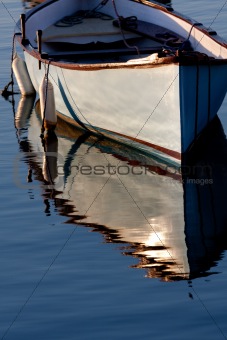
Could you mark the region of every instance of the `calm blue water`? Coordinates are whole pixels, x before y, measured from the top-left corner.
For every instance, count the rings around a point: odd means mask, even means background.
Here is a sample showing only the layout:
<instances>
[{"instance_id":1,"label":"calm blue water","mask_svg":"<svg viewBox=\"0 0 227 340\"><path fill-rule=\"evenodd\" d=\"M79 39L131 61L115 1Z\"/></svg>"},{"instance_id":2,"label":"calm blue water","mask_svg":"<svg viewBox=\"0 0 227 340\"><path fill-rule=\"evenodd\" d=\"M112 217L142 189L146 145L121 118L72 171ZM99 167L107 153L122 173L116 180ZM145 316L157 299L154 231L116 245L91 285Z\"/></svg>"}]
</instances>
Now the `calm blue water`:
<instances>
[{"instance_id":1,"label":"calm blue water","mask_svg":"<svg viewBox=\"0 0 227 340\"><path fill-rule=\"evenodd\" d=\"M205 139L203 151L198 160L192 178L186 178L183 184L175 174L159 168L156 162L124 148L116 148L115 144L84 137L82 144L77 138L72 139L70 130L65 137L58 130L58 140L46 145L53 151L58 151L58 177L55 172L57 159L46 157L39 139L40 123L33 111L26 125L14 120L14 116L18 110L20 96L15 96L15 105L0 96L0 208L0 339L14 340L89 339L155 339L160 340L227 339L227 266L226 262L227 236L227 215L226 211L227 191L227 99L223 104L214 127ZM0 90L10 81L10 63L14 25L23 10L23 4L18 0L2 0L0 4ZM216 30L227 40L227 5L225 1L199 0L182 1L173 0L172 5L177 10L191 16ZM51 165L51 174L56 183L54 187L45 183L48 160ZM118 165L119 177L107 176L107 164ZM99 165L99 171L105 169L103 176L91 172L81 166ZM137 164L145 166L142 175L136 177L132 171L138 171ZM32 182L26 181L29 172Z\"/></svg>"}]
</instances>

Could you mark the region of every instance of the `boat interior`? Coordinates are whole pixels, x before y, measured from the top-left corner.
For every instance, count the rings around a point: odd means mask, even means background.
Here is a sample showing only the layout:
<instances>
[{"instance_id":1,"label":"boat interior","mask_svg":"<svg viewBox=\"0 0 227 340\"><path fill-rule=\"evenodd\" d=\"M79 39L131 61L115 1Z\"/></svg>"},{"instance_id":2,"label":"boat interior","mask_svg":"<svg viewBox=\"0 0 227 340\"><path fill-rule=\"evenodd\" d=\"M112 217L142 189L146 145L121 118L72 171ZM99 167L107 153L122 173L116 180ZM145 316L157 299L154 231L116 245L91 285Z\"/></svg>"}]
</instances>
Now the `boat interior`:
<instances>
[{"instance_id":1,"label":"boat interior","mask_svg":"<svg viewBox=\"0 0 227 340\"><path fill-rule=\"evenodd\" d=\"M191 50L190 43L183 38L172 31L154 24L139 20L134 16L125 18L121 17L114 19L113 17L102 12L80 10L70 16L64 17L46 28L42 32L42 50L45 56L59 60L90 63L88 61L96 59L100 62L124 62L143 57L154 56L163 57L167 55L175 55L176 50L181 49Z\"/></svg>"},{"instance_id":2,"label":"boat interior","mask_svg":"<svg viewBox=\"0 0 227 340\"><path fill-rule=\"evenodd\" d=\"M42 54L42 58L69 63L80 63L84 64L101 63L121 63L131 62L168 63L168 59L173 59L177 55L192 55L197 53L201 59L207 59L207 56L213 59L227 59L227 50L225 42L219 37L215 31L205 27L200 23L184 16L167 6L145 0L132 0L128 1L114 0L85 0L81 1L69 0L48 0L36 8L28 12L24 20L24 25L21 21L21 30L17 34L21 36L22 31L22 44L26 45L26 49L35 50Z\"/></svg>"}]
</instances>

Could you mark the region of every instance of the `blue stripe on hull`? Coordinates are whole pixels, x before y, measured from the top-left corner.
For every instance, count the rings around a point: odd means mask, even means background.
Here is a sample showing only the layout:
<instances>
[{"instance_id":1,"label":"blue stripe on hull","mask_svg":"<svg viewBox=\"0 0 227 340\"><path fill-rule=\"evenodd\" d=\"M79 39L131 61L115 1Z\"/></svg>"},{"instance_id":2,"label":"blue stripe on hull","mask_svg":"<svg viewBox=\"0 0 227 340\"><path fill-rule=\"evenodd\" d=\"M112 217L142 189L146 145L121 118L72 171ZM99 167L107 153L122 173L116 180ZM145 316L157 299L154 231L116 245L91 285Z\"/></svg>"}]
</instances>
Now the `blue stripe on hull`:
<instances>
[{"instance_id":1,"label":"blue stripe on hull","mask_svg":"<svg viewBox=\"0 0 227 340\"><path fill-rule=\"evenodd\" d=\"M61 94L62 97L65 104L67 108L67 109L72 117L78 124L79 125L86 130L89 130L85 124L79 119L72 107L67 97L64 89L62 85L60 80L58 78L58 84Z\"/></svg>"}]
</instances>

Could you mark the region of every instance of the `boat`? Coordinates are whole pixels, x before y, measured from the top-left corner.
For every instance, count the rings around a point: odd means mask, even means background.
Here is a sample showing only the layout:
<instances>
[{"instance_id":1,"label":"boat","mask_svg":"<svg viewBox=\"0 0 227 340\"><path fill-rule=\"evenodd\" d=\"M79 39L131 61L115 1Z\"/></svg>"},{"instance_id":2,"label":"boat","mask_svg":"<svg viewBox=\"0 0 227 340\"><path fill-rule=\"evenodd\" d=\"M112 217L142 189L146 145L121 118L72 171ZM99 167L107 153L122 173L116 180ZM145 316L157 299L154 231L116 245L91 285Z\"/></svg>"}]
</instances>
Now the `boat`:
<instances>
[{"instance_id":1,"label":"boat","mask_svg":"<svg viewBox=\"0 0 227 340\"><path fill-rule=\"evenodd\" d=\"M157 278L166 282L180 280L188 280L217 273L216 263L220 261L227 246L226 230L227 212L226 208L227 192L226 182L227 170L227 141L220 121L217 116L211 125L205 129L203 136L196 148L197 152L192 154L192 158L183 165L183 171L163 166L155 157L146 155L125 145L120 146L111 140L92 135L70 126L60 119L55 131L56 135L45 138L44 143L40 138L39 133L42 123L38 108L32 110L32 99L22 98L15 117L18 139L21 153L17 160L21 168L21 162L25 164L28 170L18 173L18 183L25 192L33 192L32 199L34 195L41 195L43 202L40 206L41 214L51 215L59 214L63 219L62 229L65 223L69 226L86 229L90 232L98 233L104 243L117 245L113 248L124 256L129 256L132 267L140 269L147 278ZM85 247L84 252L91 253L89 248ZM102 252L103 242L100 242L100 252ZM22 114L23 108L28 116Z\"/></svg>"},{"instance_id":2,"label":"boat","mask_svg":"<svg viewBox=\"0 0 227 340\"><path fill-rule=\"evenodd\" d=\"M15 35L16 40L23 52L28 73L37 94L43 79L50 81L53 87L56 109L58 116L84 130L122 143L146 153L151 153L171 163L181 163L183 155L187 153L205 128L215 117L225 97L227 89L227 44L214 30L205 27L200 23L177 12L171 6L144 0L47 0L21 16L20 29Z\"/></svg>"}]
</instances>

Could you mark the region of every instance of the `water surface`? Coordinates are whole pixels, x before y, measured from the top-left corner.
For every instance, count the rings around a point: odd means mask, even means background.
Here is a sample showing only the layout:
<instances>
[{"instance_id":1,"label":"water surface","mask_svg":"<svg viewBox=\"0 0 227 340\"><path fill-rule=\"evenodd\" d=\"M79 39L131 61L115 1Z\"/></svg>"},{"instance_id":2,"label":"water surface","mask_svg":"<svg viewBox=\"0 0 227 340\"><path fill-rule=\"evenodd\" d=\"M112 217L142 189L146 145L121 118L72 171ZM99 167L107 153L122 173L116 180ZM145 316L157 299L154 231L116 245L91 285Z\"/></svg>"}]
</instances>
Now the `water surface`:
<instances>
[{"instance_id":1,"label":"water surface","mask_svg":"<svg viewBox=\"0 0 227 340\"><path fill-rule=\"evenodd\" d=\"M43 145L39 137L40 121L34 110L28 111L27 120L17 120L19 105L34 106L29 102L23 103L17 95L14 102L0 97L0 151L1 187L0 205L0 298L0 339L13 339L139 339L227 339L227 323L226 252L227 246L226 227L227 146L226 142L227 120L227 101L225 100L213 125L202 140L196 161L192 166L187 167L183 179L177 170L164 167L159 161L113 143L84 135L62 126L58 127L56 138ZM24 8L21 1L10 0L0 3L1 30L0 41L1 64L0 69L0 89L10 81L10 63L14 26ZM226 17L227 9L222 1L183 1L173 0L172 7L215 29L227 39ZM55 152L56 156L50 157L45 151Z\"/></svg>"}]
</instances>

